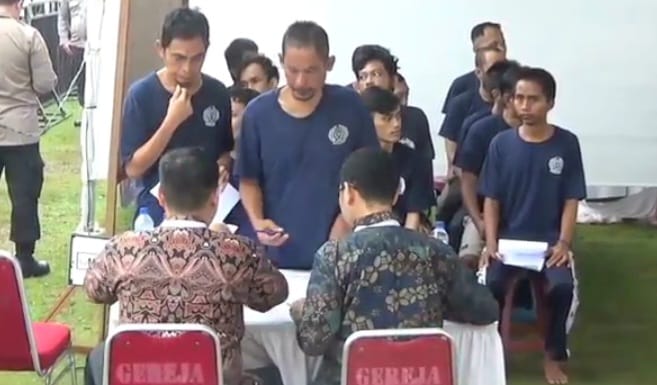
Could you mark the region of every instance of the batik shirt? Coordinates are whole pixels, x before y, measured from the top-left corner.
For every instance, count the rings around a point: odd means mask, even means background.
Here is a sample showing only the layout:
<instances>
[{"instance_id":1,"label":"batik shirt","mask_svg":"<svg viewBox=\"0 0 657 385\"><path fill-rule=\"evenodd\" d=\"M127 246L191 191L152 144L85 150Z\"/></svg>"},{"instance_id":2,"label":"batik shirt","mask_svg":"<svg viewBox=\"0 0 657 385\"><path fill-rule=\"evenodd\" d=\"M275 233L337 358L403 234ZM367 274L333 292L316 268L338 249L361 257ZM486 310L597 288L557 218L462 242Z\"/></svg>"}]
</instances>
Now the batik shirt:
<instances>
[{"instance_id":1,"label":"batik shirt","mask_svg":"<svg viewBox=\"0 0 657 385\"><path fill-rule=\"evenodd\" d=\"M449 246L427 236L402 227L393 220L390 211L363 218L357 223L353 233L344 239L325 243L316 254L301 318L296 320L299 345L306 354L314 356L323 355L323 360L314 385L339 385L343 344L349 335L359 330L442 327L444 318L460 322L484 325L498 320L498 305L486 287L478 284L474 275L455 257Z\"/></svg>"},{"instance_id":2,"label":"batik shirt","mask_svg":"<svg viewBox=\"0 0 657 385\"><path fill-rule=\"evenodd\" d=\"M120 323L186 323L203 324L217 331L220 340L223 363L224 382L230 385L243 383L240 343L244 333L243 310L244 304L262 313L284 301L288 294L287 282L282 274L274 267L253 242L240 236L212 231L197 222L182 221L178 227L165 220L161 227L152 232L127 232L110 240L104 250L90 265L85 280L85 289L91 299L99 303L112 304L118 300L120 304Z\"/></svg>"}]
</instances>

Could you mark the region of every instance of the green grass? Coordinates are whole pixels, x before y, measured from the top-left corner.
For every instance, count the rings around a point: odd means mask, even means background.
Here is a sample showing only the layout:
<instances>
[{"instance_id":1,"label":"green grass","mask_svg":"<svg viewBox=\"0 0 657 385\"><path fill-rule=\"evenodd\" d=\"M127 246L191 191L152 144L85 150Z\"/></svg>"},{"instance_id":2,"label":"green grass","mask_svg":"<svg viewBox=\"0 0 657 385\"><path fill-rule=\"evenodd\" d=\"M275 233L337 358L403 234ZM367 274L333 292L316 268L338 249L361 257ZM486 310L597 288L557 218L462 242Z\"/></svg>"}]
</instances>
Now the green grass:
<instances>
[{"instance_id":1,"label":"green grass","mask_svg":"<svg viewBox=\"0 0 657 385\"><path fill-rule=\"evenodd\" d=\"M657 229L630 225L579 226L576 246L582 303L572 340L571 383L579 385L650 385L656 383L657 371L653 366L657 361L657 299L654 294L657 283ZM33 320L42 320L66 287L69 237L79 221L80 173L79 129L73 126L73 117L53 128L43 139L42 150L46 166L46 178L40 205L43 236L37 247L38 256L50 262L54 273L43 279L30 279L25 283ZM83 294L78 293L59 320L72 325L76 344L93 345L97 343L100 324L101 307L88 303ZM541 355L512 355L509 366L510 385L542 385ZM5 184L0 182L0 249L11 249L12 245L8 242L10 207ZM35 375L0 373L0 385L36 384L41 382ZM103 223L105 187L102 183L98 188L97 218ZM128 216L124 214L121 221L125 227ZM78 357L78 365L84 365L83 357Z\"/></svg>"}]
</instances>

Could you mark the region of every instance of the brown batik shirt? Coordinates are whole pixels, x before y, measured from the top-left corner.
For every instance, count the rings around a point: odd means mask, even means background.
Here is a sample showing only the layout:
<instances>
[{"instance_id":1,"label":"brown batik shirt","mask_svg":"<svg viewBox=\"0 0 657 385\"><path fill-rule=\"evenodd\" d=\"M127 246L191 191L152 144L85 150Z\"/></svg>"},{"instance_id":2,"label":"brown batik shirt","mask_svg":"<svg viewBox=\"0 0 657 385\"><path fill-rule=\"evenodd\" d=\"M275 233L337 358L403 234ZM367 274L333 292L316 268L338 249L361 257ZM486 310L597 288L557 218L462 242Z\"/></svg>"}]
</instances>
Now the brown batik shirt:
<instances>
[{"instance_id":1,"label":"brown batik shirt","mask_svg":"<svg viewBox=\"0 0 657 385\"><path fill-rule=\"evenodd\" d=\"M240 343L244 333L243 306L247 306L263 313L287 299L288 287L285 278L269 261L253 241L231 234L214 232L198 222L186 221L165 221L161 227L151 232L128 232L111 239L102 253L92 262L85 278L85 289L91 299L98 303L111 304L120 301L120 323L193 323L207 325L218 333L223 361L224 383L232 385L241 383L242 367Z\"/></svg>"}]
</instances>

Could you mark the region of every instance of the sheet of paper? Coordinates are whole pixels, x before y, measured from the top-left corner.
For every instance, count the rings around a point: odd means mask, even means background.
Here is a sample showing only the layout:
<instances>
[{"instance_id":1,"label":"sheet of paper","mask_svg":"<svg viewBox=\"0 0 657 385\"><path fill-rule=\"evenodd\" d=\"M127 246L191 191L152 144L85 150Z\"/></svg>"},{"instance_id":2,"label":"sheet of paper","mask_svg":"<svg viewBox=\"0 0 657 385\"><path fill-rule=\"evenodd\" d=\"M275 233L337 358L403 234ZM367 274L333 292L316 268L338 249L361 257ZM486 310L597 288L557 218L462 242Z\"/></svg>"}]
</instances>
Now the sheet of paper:
<instances>
[{"instance_id":1,"label":"sheet of paper","mask_svg":"<svg viewBox=\"0 0 657 385\"><path fill-rule=\"evenodd\" d=\"M223 223L225 219L233 208L238 204L240 200L239 191L235 187L230 184L228 184L223 191L219 193L218 201L219 205L217 211L213 220L213 223ZM153 196L158 197L160 184L159 183L149 191ZM229 225L230 229L230 226L234 226L234 230L231 228L232 233L237 230L237 226Z\"/></svg>"},{"instance_id":2,"label":"sheet of paper","mask_svg":"<svg viewBox=\"0 0 657 385\"><path fill-rule=\"evenodd\" d=\"M500 239L498 246L498 251L502 256L504 264L518 267L539 272L543 269L548 248L548 244L545 242L539 242L515 240Z\"/></svg>"}]
</instances>

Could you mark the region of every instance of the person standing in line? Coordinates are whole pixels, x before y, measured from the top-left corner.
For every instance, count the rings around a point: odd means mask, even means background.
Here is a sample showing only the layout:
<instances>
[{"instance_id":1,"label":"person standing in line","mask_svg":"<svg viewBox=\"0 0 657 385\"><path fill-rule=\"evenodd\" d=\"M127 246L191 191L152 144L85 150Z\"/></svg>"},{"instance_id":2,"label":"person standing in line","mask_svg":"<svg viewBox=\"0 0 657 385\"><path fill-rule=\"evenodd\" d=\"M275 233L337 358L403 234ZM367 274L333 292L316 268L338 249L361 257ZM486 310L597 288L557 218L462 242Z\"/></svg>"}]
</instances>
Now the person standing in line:
<instances>
[{"instance_id":1,"label":"person standing in line","mask_svg":"<svg viewBox=\"0 0 657 385\"><path fill-rule=\"evenodd\" d=\"M507 48L505 38L500 24L492 22L484 22L476 25L472 28L470 36L472 45L472 49L474 53L485 47L494 47L506 53ZM468 91L472 90L476 91L479 87L479 80L474 71L471 71L456 78L452 83L445 98L442 109L443 114L447 114L449 105L454 98Z\"/></svg>"},{"instance_id":2,"label":"person standing in line","mask_svg":"<svg viewBox=\"0 0 657 385\"><path fill-rule=\"evenodd\" d=\"M170 149L185 147L201 147L217 160L222 171L222 183L227 181L232 163L230 153L233 149L234 143L231 127L231 103L229 94L223 83L201 72L209 44L209 26L207 18L199 11L183 7L171 11L165 18L158 46L160 55L164 63L163 68L147 75L133 84L128 91L124 106L121 141L121 150L122 165L128 177L139 180L142 188L137 199L137 211L145 207L156 226L162 221L164 212L157 199L150 191L158 182L157 168L160 157Z\"/></svg>"},{"instance_id":3,"label":"person standing in line","mask_svg":"<svg viewBox=\"0 0 657 385\"><path fill-rule=\"evenodd\" d=\"M35 246L41 235L38 206L44 180L44 163L40 153L40 138L43 130L39 127L38 110L38 95L50 92L55 87L57 80L46 44L40 33L34 28L19 21L22 9L22 0L0 0L0 51L2 55L0 62L0 137L0 177L4 171L12 208L11 219L10 240L15 243L16 256L19 261L24 278L44 276L50 272L49 264L34 257Z\"/></svg>"},{"instance_id":4,"label":"person standing in line","mask_svg":"<svg viewBox=\"0 0 657 385\"><path fill-rule=\"evenodd\" d=\"M239 71L244 60L258 55L259 49L257 45L253 40L246 38L235 38L224 51L224 56L228 70L232 80L232 84L230 88L238 86L240 81L239 76Z\"/></svg>"},{"instance_id":5,"label":"person standing in line","mask_svg":"<svg viewBox=\"0 0 657 385\"><path fill-rule=\"evenodd\" d=\"M325 30L315 22L299 21L289 26L284 35L282 44L281 65L285 73L286 85L258 97L247 106L243 119L237 168L239 174L241 199L261 243L270 247L270 254L280 268L311 269L315 251L328 239L342 238L350 229L338 213L338 174L344 159L356 149L367 146L380 147L370 113L356 93L343 86L326 84L327 72L333 68L334 58L330 55L328 35Z\"/></svg>"}]
</instances>

